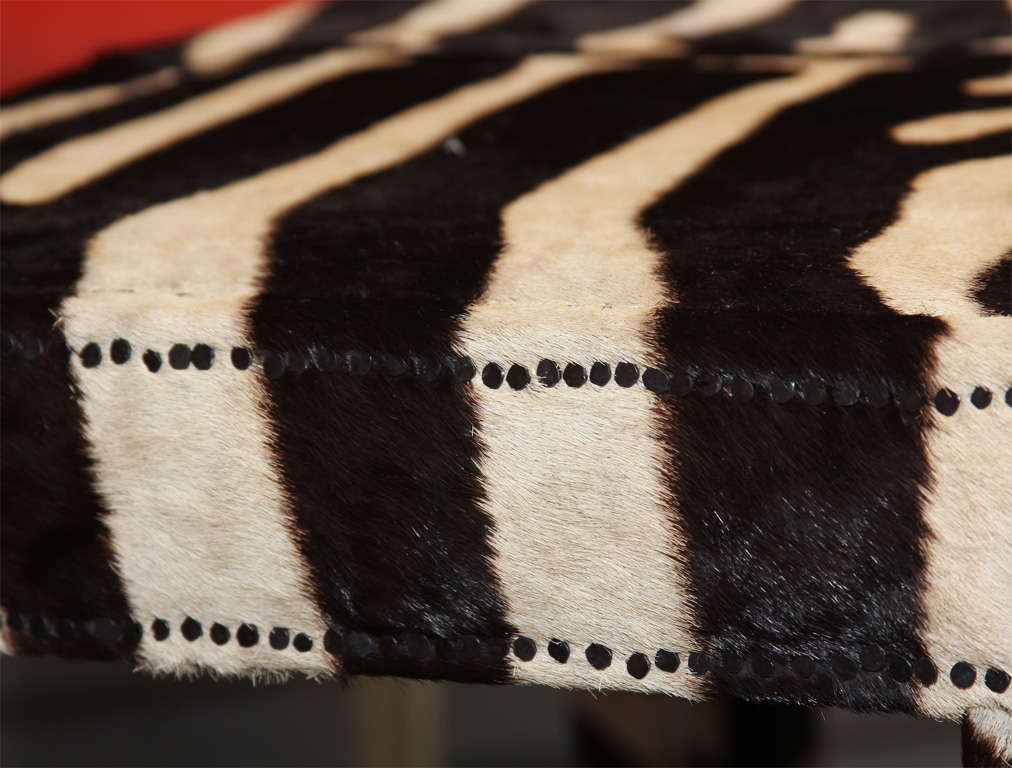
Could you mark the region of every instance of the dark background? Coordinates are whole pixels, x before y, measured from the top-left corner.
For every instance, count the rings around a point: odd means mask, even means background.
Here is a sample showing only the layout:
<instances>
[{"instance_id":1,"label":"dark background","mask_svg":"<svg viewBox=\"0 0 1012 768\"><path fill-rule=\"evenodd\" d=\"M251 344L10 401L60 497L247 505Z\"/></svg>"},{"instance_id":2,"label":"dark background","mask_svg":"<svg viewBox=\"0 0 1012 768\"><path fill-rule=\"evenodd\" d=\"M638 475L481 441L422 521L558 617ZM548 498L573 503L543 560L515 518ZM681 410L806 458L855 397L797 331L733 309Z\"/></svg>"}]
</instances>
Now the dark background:
<instances>
[{"instance_id":1,"label":"dark background","mask_svg":"<svg viewBox=\"0 0 1012 768\"><path fill-rule=\"evenodd\" d=\"M435 684L369 679L347 683L294 680L286 684L254 686L245 681L152 679L121 662L81 662L53 658L5 657L0 662L0 761L5 765L306 765L418 762L408 756L377 753L376 739L395 750L406 723L397 717L399 697L430 695L437 701L427 717L445 728L427 728L440 762L458 765L504 765L710 764L784 762L807 765L888 766L950 766L959 765L959 729L956 724L921 721L902 715L860 715L838 710L771 709L716 702L693 704L665 697L634 694L581 694L542 687ZM377 732L368 719L391 720Z\"/></svg>"}]
</instances>

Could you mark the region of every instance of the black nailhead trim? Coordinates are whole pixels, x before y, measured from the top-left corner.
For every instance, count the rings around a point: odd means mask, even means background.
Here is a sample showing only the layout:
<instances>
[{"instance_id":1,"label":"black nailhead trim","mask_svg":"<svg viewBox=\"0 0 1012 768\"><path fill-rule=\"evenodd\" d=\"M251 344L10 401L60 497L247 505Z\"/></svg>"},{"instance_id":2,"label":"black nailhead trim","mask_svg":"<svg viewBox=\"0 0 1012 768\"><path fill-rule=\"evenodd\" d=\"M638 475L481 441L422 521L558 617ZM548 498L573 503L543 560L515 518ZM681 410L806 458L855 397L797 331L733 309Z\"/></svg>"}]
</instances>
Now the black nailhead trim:
<instances>
[{"instance_id":1,"label":"black nailhead trim","mask_svg":"<svg viewBox=\"0 0 1012 768\"><path fill-rule=\"evenodd\" d=\"M372 357L368 353L356 350L352 350L347 353L347 365L349 372L356 376L365 376L371 371L373 364Z\"/></svg>"},{"instance_id":2,"label":"black nailhead trim","mask_svg":"<svg viewBox=\"0 0 1012 768\"><path fill-rule=\"evenodd\" d=\"M30 361L34 361L40 358L43 353L43 348L41 340L37 337L31 334L25 334L22 339L22 354L25 360Z\"/></svg>"},{"instance_id":3,"label":"black nailhead trim","mask_svg":"<svg viewBox=\"0 0 1012 768\"><path fill-rule=\"evenodd\" d=\"M976 671L974 667L966 662L960 661L953 665L950 671L950 678L954 685L959 688L964 689L970 688L974 683L976 679Z\"/></svg>"},{"instance_id":4,"label":"black nailhead trim","mask_svg":"<svg viewBox=\"0 0 1012 768\"><path fill-rule=\"evenodd\" d=\"M85 368L91 368L99 365L102 357L101 349L98 344L94 342L89 342L82 350L80 356L82 364Z\"/></svg>"},{"instance_id":5,"label":"black nailhead trim","mask_svg":"<svg viewBox=\"0 0 1012 768\"><path fill-rule=\"evenodd\" d=\"M288 647L290 640L290 633L287 628L275 627L270 632L268 638L270 647L276 650L283 650Z\"/></svg>"},{"instance_id":6,"label":"black nailhead trim","mask_svg":"<svg viewBox=\"0 0 1012 768\"><path fill-rule=\"evenodd\" d=\"M710 397L716 395L722 389L722 383L720 377L709 373L703 373L695 379L694 391L705 397Z\"/></svg>"},{"instance_id":7,"label":"black nailhead trim","mask_svg":"<svg viewBox=\"0 0 1012 768\"><path fill-rule=\"evenodd\" d=\"M984 387L977 386L973 391L971 395L971 402L977 409L985 409L990 405L992 398L992 394L990 390Z\"/></svg>"},{"instance_id":8,"label":"black nailhead trim","mask_svg":"<svg viewBox=\"0 0 1012 768\"><path fill-rule=\"evenodd\" d=\"M858 667L855 661L844 654L836 652L831 655L830 660L831 665L834 672L840 680L847 681L853 680L858 671Z\"/></svg>"},{"instance_id":9,"label":"black nailhead trim","mask_svg":"<svg viewBox=\"0 0 1012 768\"><path fill-rule=\"evenodd\" d=\"M113 341L110 347L110 356L113 362L120 365L124 364L129 361L131 354L131 346L127 340L120 338Z\"/></svg>"},{"instance_id":10,"label":"black nailhead trim","mask_svg":"<svg viewBox=\"0 0 1012 768\"><path fill-rule=\"evenodd\" d=\"M449 638L437 637L435 643L437 656L442 660L446 662L455 662L456 650L453 642Z\"/></svg>"},{"instance_id":11,"label":"black nailhead trim","mask_svg":"<svg viewBox=\"0 0 1012 768\"><path fill-rule=\"evenodd\" d=\"M169 363L172 368L178 370L184 370L189 366L191 357L191 350L186 344L174 344L169 351Z\"/></svg>"},{"instance_id":12,"label":"black nailhead trim","mask_svg":"<svg viewBox=\"0 0 1012 768\"><path fill-rule=\"evenodd\" d=\"M295 375L300 375L308 369L309 365L309 360L307 355L301 350L296 350L291 352L287 353L285 366L288 371Z\"/></svg>"},{"instance_id":13,"label":"black nailhead trim","mask_svg":"<svg viewBox=\"0 0 1012 768\"><path fill-rule=\"evenodd\" d=\"M754 398L755 392L753 385L746 379L739 377L735 377L731 384L730 391L734 401L745 403L749 402Z\"/></svg>"},{"instance_id":14,"label":"black nailhead trim","mask_svg":"<svg viewBox=\"0 0 1012 768\"><path fill-rule=\"evenodd\" d=\"M911 664L906 659L896 656L890 656L887 667L890 677L896 681L902 683L908 682L911 676L912 672Z\"/></svg>"},{"instance_id":15,"label":"black nailhead trim","mask_svg":"<svg viewBox=\"0 0 1012 768\"><path fill-rule=\"evenodd\" d=\"M636 679L643 679L648 673L650 669L650 662L647 656L642 653L638 652L631 655L627 660L626 667L629 674Z\"/></svg>"},{"instance_id":16,"label":"black nailhead trim","mask_svg":"<svg viewBox=\"0 0 1012 768\"><path fill-rule=\"evenodd\" d=\"M236 637L240 646L245 647L251 647L257 644L259 640L259 632L256 626L244 623L236 630Z\"/></svg>"},{"instance_id":17,"label":"black nailhead trim","mask_svg":"<svg viewBox=\"0 0 1012 768\"><path fill-rule=\"evenodd\" d=\"M324 649L329 653L333 655L341 655L344 645L343 640L343 636L333 629L329 629L325 632L324 639Z\"/></svg>"},{"instance_id":18,"label":"black nailhead trim","mask_svg":"<svg viewBox=\"0 0 1012 768\"><path fill-rule=\"evenodd\" d=\"M678 653L664 649L659 649L655 655L655 664L657 668L665 672L674 673L678 668L680 664L680 659Z\"/></svg>"},{"instance_id":19,"label":"black nailhead trim","mask_svg":"<svg viewBox=\"0 0 1012 768\"><path fill-rule=\"evenodd\" d=\"M538 365L536 371L539 380L542 385L549 388L556 386L561 379L561 372L556 362L548 359L542 359Z\"/></svg>"},{"instance_id":20,"label":"black nailhead trim","mask_svg":"<svg viewBox=\"0 0 1012 768\"><path fill-rule=\"evenodd\" d=\"M611 367L606 363L598 361L592 364L589 377L592 384L598 386L605 386L611 379Z\"/></svg>"},{"instance_id":21,"label":"black nailhead trim","mask_svg":"<svg viewBox=\"0 0 1012 768\"><path fill-rule=\"evenodd\" d=\"M319 371L325 373L333 373L338 367L339 361L338 357L331 349L323 347L317 347L312 352L311 356L312 362Z\"/></svg>"},{"instance_id":22,"label":"black nailhead trim","mask_svg":"<svg viewBox=\"0 0 1012 768\"><path fill-rule=\"evenodd\" d=\"M586 370L581 365L574 363L568 363L563 372L563 379L568 387L575 388L582 387L587 380Z\"/></svg>"},{"instance_id":23,"label":"black nailhead trim","mask_svg":"<svg viewBox=\"0 0 1012 768\"><path fill-rule=\"evenodd\" d=\"M380 651L377 643L373 637L365 633L359 632L348 632L344 639L346 654L349 658L359 660L367 660L376 657Z\"/></svg>"},{"instance_id":24,"label":"black nailhead trim","mask_svg":"<svg viewBox=\"0 0 1012 768\"><path fill-rule=\"evenodd\" d=\"M690 652L688 659L688 665L691 672L698 675L704 674L709 671L710 665L708 657L704 654L697 652Z\"/></svg>"},{"instance_id":25,"label":"black nailhead trim","mask_svg":"<svg viewBox=\"0 0 1012 768\"><path fill-rule=\"evenodd\" d=\"M833 399L836 405L843 407L849 407L857 404L860 398L860 391L856 385L848 382L844 382L833 386Z\"/></svg>"},{"instance_id":26,"label":"black nailhead trim","mask_svg":"<svg viewBox=\"0 0 1012 768\"><path fill-rule=\"evenodd\" d=\"M758 676L764 678L770 677L773 672L773 662L767 655L760 653L755 653L751 660L751 667L754 673Z\"/></svg>"},{"instance_id":27,"label":"black nailhead trim","mask_svg":"<svg viewBox=\"0 0 1012 768\"><path fill-rule=\"evenodd\" d=\"M938 680L938 671L936 665L928 658L923 656L915 660L913 667L914 675L926 686L931 686Z\"/></svg>"},{"instance_id":28,"label":"black nailhead trim","mask_svg":"<svg viewBox=\"0 0 1012 768\"><path fill-rule=\"evenodd\" d=\"M642 379L644 387L648 390L656 394L662 394L668 391L670 380L669 374L663 371L652 368L647 368L644 373Z\"/></svg>"},{"instance_id":29,"label":"black nailhead trim","mask_svg":"<svg viewBox=\"0 0 1012 768\"><path fill-rule=\"evenodd\" d=\"M213 642L218 645L224 645L229 641L231 634L229 629L225 626L219 623L214 623L211 628L209 633Z\"/></svg>"},{"instance_id":30,"label":"black nailhead trim","mask_svg":"<svg viewBox=\"0 0 1012 768\"><path fill-rule=\"evenodd\" d=\"M407 372L407 366L403 359L397 356L385 353L379 358L391 377L399 377Z\"/></svg>"},{"instance_id":31,"label":"black nailhead trim","mask_svg":"<svg viewBox=\"0 0 1012 768\"><path fill-rule=\"evenodd\" d=\"M191 357L193 365L200 370L207 370L211 368L214 362L215 356L214 350L207 344L199 343L193 349Z\"/></svg>"},{"instance_id":32,"label":"black nailhead trim","mask_svg":"<svg viewBox=\"0 0 1012 768\"><path fill-rule=\"evenodd\" d=\"M33 615L29 617L29 631L36 639L47 639L51 635L49 626L45 617L37 615Z\"/></svg>"},{"instance_id":33,"label":"black nailhead trim","mask_svg":"<svg viewBox=\"0 0 1012 768\"><path fill-rule=\"evenodd\" d=\"M412 356L411 361L412 369L416 375L420 377L423 381L431 383L437 380L441 372L442 365L438 361L426 356Z\"/></svg>"},{"instance_id":34,"label":"black nailhead trim","mask_svg":"<svg viewBox=\"0 0 1012 768\"><path fill-rule=\"evenodd\" d=\"M463 357L457 359L454 365L454 370L457 380L463 383L471 381L478 372L472 360L468 357Z\"/></svg>"},{"instance_id":35,"label":"black nailhead trim","mask_svg":"<svg viewBox=\"0 0 1012 768\"><path fill-rule=\"evenodd\" d=\"M269 351L264 353L263 360L263 370L268 379L273 380L280 379L284 373L286 365L286 360L283 353Z\"/></svg>"},{"instance_id":36,"label":"black nailhead trim","mask_svg":"<svg viewBox=\"0 0 1012 768\"><path fill-rule=\"evenodd\" d=\"M503 370L497 363L489 363L483 368L482 375L482 381L485 386L492 389L498 389L503 382L504 376Z\"/></svg>"},{"instance_id":37,"label":"black nailhead trim","mask_svg":"<svg viewBox=\"0 0 1012 768\"><path fill-rule=\"evenodd\" d=\"M612 651L607 647L597 643L593 643L586 648L585 654L587 659L591 666L598 670L603 670L610 666L612 659Z\"/></svg>"},{"instance_id":38,"label":"black nailhead trim","mask_svg":"<svg viewBox=\"0 0 1012 768\"><path fill-rule=\"evenodd\" d=\"M522 390L530 383L531 379L530 375L526 367L518 364L512 364L508 372L506 379L510 387L515 390Z\"/></svg>"},{"instance_id":39,"label":"black nailhead trim","mask_svg":"<svg viewBox=\"0 0 1012 768\"><path fill-rule=\"evenodd\" d=\"M810 678L815 671L815 662L811 657L805 656L799 656L791 660L791 670L800 678L805 679Z\"/></svg>"},{"instance_id":40,"label":"black nailhead trim","mask_svg":"<svg viewBox=\"0 0 1012 768\"><path fill-rule=\"evenodd\" d=\"M144 363L150 372L155 373L160 370L162 363L161 355L159 353L149 349L143 354L142 359Z\"/></svg>"},{"instance_id":41,"label":"black nailhead trim","mask_svg":"<svg viewBox=\"0 0 1012 768\"><path fill-rule=\"evenodd\" d=\"M402 644L397 637L390 635L380 636L379 643L380 655L389 659L401 658L402 654Z\"/></svg>"},{"instance_id":42,"label":"black nailhead trim","mask_svg":"<svg viewBox=\"0 0 1012 768\"><path fill-rule=\"evenodd\" d=\"M68 362L72 354L70 349L62 335L56 335L48 342L47 352L48 356L56 363L63 365Z\"/></svg>"},{"instance_id":43,"label":"black nailhead trim","mask_svg":"<svg viewBox=\"0 0 1012 768\"><path fill-rule=\"evenodd\" d=\"M737 653L730 651L725 651L722 655L722 666L725 672L732 675L737 675L742 671L744 664L743 658Z\"/></svg>"},{"instance_id":44,"label":"black nailhead trim","mask_svg":"<svg viewBox=\"0 0 1012 768\"><path fill-rule=\"evenodd\" d=\"M151 627L153 636L157 641L163 641L169 637L170 633L170 627L167 621L160 619L155 619L152 623Z\"/></svg>"},{"instance_id":45,"label":"black nailhead trim","mask_svg":"<svg viewBox=\"0 0 1012 768\"><path fill-rule=\"evenodd\" d=\"M1012 387L1009 387L1006 392L1004 397L1005 401L1008 406L1012 407Z\"/></svg>"},{"instance_id":46,"label":"black nailhead trim","mask_svg":"<svg viewBox=\"0 0 1012 768\"><path fill-rule=\"evenodd\" d=\"M253 361L253 357L252 353L249 349L242 347L236 347L231 350L230 354L232 365L239 370L245 370L249 368Z\"/></svg>"},{"instance_id":47,"label":"black nailhead trim","mask_svg":"<svg viewBox=\"0 0 1012 768\"><path fill-rule=\"evenodd\" d=\"M793 382L787 382L777 379L771 382L770 387L771 396L774 402L778 404L785 404L793 400L795 389Z\"/></svg>"},{"instance_id":48,"label":"black nailhead trim","mask_svg":"<svg viewBox=\"0 0 1012 768\"><path fill-rule=\"evenodd\" d=\"M198 621L191 617L187 617L183 622L181 626L181 631L185 639L192 642L198 639L203 633L202 625Z\"/></svg>"},{"instance_id":49,"label":"black nailhead trim","mask_svg":"<svg viewBox=\"0 0 1012 768\"><path fill-rule=\"evenodd\" d=\"M987 688L997 693L1004 693L1008 688L1010 684L1010 675L1002 670L995 668L989 668L985 676L985 683Z\"/></svg>"},{"instance_id":50,"label":"black nailhead trim","mask_svg":"<svg viewBox=\"0 0 1012 768\"><path fill-rule=\"evenodd\" d=\"M106 648L112 650L117 649L121 644L123 637L123 628L119 621L107 618L88 620L85 625L87 632L97 641Z\"/></svg>"},{"instance_id":51,"label":"black nailhead trim","mask_svg":"<svg viewBox=\"0 0 1012 768\"><path fill-rule=\"evenodd\" d=\"M883 408L889 405L891 398L890 390L884 382L880 381L872 381L864 383L863 390L863 394L868 405L874 408Z\"/></svg>"},{"instance_id":52,"label":"black nailhead trim","mask_svg":"<svg viewBox=\"0 0 1012 768\"><path fill-rule=\"evenodd\" d=\"M566 663L570 655L570 649L568 644L564 641L556 639L552 639L548 645L548 653L553 659L559 663Z\"/></svg>"},{"instance_id":53,"label":"black nailhead trim","mask_svg":"<svg viewBox=\"0 0 1012 768\"><path fill-rule=\"evenodd\" d=\"M633 386L639 380L639 372L638 367L634 364L626 362L621 362L616 365L615 374L615 381L620 387L627 388Z\"/></svg>"},{"instance_id":54,"label":"black nailhead trim","mask_svg":"<svg viewBox=\"0 0 1012 768\"><path fill-rule=\"evenodd\" d=\"M478 637L471 635L466 635L458 638L456 642L456 653L458 662L473 663L479 658L481 650L481 642Z\"/></svg>"},{"instance_id":55,"label":"black nailhead trim","mask_svg":"<svg viewBox=\"0 0 1012 768\"><path fill-rule=\"evenodd\" d=\"M523 661L530 661L535 657L537 649L535 642L531 639L523 636L521 636L514 639L513 644L513 651L517 658Z\"/></svg>"},{"instance_id":56,"label":"black nailhead trim","mask_svg":"<svg viewBox=\"0 0 1012 768\"><path fill-rule=\"evenodd\" d=\"M303 653L310 651L313 646L313 642L311 638L304 633L300 633L295 636L292 644L296 651Z\"/></svg>"},{"instance_id":57,"label":"black nailhead trim","mask_svg":"<svg viewBox=\"0 0 1012 768\"><path fill-rule=\"evenodd\" d=\"M837 690L832 678L824 674L818 676L813 683L817 694L822 702L828 702L834 700L837 695Z\"/></svg>"},{"instance_id":58,"label":"black nailhead trim","mask_svg":"<svg viewBox=\"0 0 1012 768\"><path fill-rule=\"evenodd\" d=\"M936 394L934 400L935 408L941 413L946 416L951 416L956 412L959 406L959 397L955 393L948 389L941 389Z\"/></svg>"},{"instance_id":59,"label":"black nailhead trim","mask_svg":"<svg viewBox=\"0 0 1012 768\"><path fill-rule=\"evenodd\" d=\"M418 662L427 662L434 658L436 654L434 644L430 638L424 635L418 634L410 634L405 638L404 647L404 652L407 657ZM507 652L508 646L498 658L500 658Z\"/></svg>"},{"instance_id":60,"label":"black nailhead trim","mask_svg":"<svg viewBox=\"0 0 1012 768\"><path fill-rule=\"evenodd\" d=\"M482 643L482 657L498 664L502 658L508 654L509 650L509 642L508 638L502 637L492 637L490 638L485 638Z\"/></svg>"},{"instance_id":61,"label":"black nailhead trim","mask_svg":"<svg viewBox=\"0 0 1012 768\"><path fill-rule=\"evenodd\" d=\"M679 397L684 397L688 395L692 392L694 385L694 380L692 376L684 372L675 374L669 378L669 388L672 393Z\"/></svg>"},{"instance_id":62,"label":"black nailhead trim","mask_svg":"<svg viewBox=\"0 0 1012 768\"><path fill-rule=\"evenodd\" d=\"M912 389L908 389L899 393L897 400L897 404L901 410L909 412L915 412L920 409L923 403L923 395L918 390Z\"/></svg>"},{"instance_id":63,"label":"black nailhead trim","mask_svg":"<svg viewBox=\"0 0 1012 768\"><path fill-rule=\"evenodd\" d=\"M13 353L17 348L17 342L15 336L8 331L0 332L0 353L3 356L7 356Z\"/></svg>"},{"instance_id":64,"label":"black nailhead trim","mask_svg":"<svg viewBox=\"0 0 1012 768\"><path fill-rule=\"evenodd\" d=\"M861 655L861 668L867 672L877 672L881 670L885 663L885 657L881 648L874 645L863 648Z\"/></svg>"},{"instance_id":65,"label":"black nailhead trim","mask_svg":"<svg viewBox=\"0 0 1012 768\"><path fill-rule=\"evenodd\" d=\"M821 406L827 401L827 391L825 387L820 381L814 380L810 380L803 383L800 387L800 392L805 403L811 406Z\"/></svg>"},{"instance_id":66,"label":"black nailhead trim","mask_svg":"<svg viewBox=\"0 0 1012 768\"><path fill-rule=\"evenodd\" d=\"M61 618L56 623L55 631L58 638L63 641L68 642L73 642L77 641L79 633L77 624L74 620L67 618Z\"/></svg>"}]
</instances>

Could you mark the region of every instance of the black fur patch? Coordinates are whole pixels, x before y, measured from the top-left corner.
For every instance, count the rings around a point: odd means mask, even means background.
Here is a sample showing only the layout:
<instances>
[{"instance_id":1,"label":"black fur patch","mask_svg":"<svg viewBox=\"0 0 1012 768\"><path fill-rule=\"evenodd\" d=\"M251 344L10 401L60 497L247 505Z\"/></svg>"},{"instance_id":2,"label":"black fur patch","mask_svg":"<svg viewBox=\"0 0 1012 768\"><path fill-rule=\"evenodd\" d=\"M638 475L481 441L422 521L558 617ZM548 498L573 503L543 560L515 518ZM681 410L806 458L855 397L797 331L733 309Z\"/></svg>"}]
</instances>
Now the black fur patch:
<instances>
[{"instance_id":1,"label":"black fur patch","mask_svg":"<svg viewBox=\"0 0 1012 768\"><path fill-rule=\"evenodd\" d=\"M0 543L0 602L9 615L19 615L26 630L12 635L18 653L41 653L57 648L64 656L113 657L132 650L122 636L89 631L88 619L103 618L127 622L129 610L112 559L101 504L92 484L92 464L86 453L81 428L83 420L77 393L70 379L62 334L49 332L54 321L46 310L46 303L59 303L60 295L26 301L5 297L0 311L5 334L17 329L18 343L2 360L2 390L0 411L3 428L3 449L0 453ZM49 616L66 620L59 626L50 626L37 618Z\"/></svg>"},{"instance_id":2,"label":"black fur patch","mask_svg":"<svg viewBox=\"0 0 1012 768\"><path fill-rule=\"evenodd\" d=\"M1012 763L999 754L996 743L997 735L981 733L971 720L968 715L964 715L962 723L962 765L968 768L1012 768Z\"/></svg>"},{"instance_id":3,"label":"black fur patch","mask_svg":"<svg viewBox=\"0 0 1012 768\"><path fill-rule=\"evenodd\" d=\"M493 51L515 55L548 51L571 50L581 36L600 31L641 23L691 5L688 0L623 0L619 2L602 2L598 0L540 0L523 7L498 23L446 40L440 48L451 51Z\"/></svg>"},{"instance_id":4,"label":"black fur patch","mask_svg":"<svg viewBox=\"0 0 1012 768\"><path fill-rule=\"evenodd\" d=\"M966 108L961 82L999 66L994 62L941 66L924 76L877 75L785 112L646 211L642 221L666 256L662 274L678 302L658 315L658 355L666 370L719 379L718 386L731 387L734 376L760 383L749 402L697 392L684 397L665 396L660 417L671 444L670 493L687 537L698 629L713 655L762 653L772 664L769 676L717 674L719 684L745 697L869 708L912 709L909 691L876 674L851 669L864 648L874 645L910 664L923 655L921 598L926 530L920 514L921 493L930 481L921 433L927 416L905 417L900 409L851 406L855 394L922 387L933 363L932 344L946 329L938 318L896 315L845 263L850 252L893 221L911 179L929 167L1007 151L1005 135L955 145L904 147L889 140L888 129L905 121ZM837 659L804 680L790 670L793 658ZM793 403L774 403L777 388L771 374L798 387ZM815 407L807 383L814 377L833 383Z\"/></svg>"},{"instance_id":5,"label":"black fur patch","mask_svg":"<svg viewBox=\"0 0 1012 768\"><path fill-rule=\"evenodd\" d=\"M271 274L252 314L256 344L266 350L297 351L315 342L334 350L369 352L383 371L440 364L453 350L460 314L482 293L488 270L500 252L501 207L545 180L714 95L757 79L740 73L695 76L682 64L588 77L556 88L480 121L458 133L456 151L440 147L398 167L335 189L286 215L273 238ZM481 508L484 492L475 462L481 450L469 387L444 371L431 382L417 375L395 377L379 372L356 376L344 367L336 373L287 374L269 383L278 433L277 447L300 528L303 551L317 574L322 609L339 626L371 634L418 632L446 638L472 634L510 634L487 543L491 522ZM502 659L466 676L504 680L508 669Z\"/></svg>"},{"instance_id":6,"label":"black fur patch","mask_svg":"<svg viewBox=\"0 0 1012 768\"><path fill-rule=\"evenodd\" d=\"M450 58L419 61L409 70L402 68L364 73L318 87L284 103L186 141L134 163L47 205L1 207L0 262L3 274L3 329L16 333L29 332L46 340L57 308L78 280L88 239L117 219L164 201L228 183L317 150L396 111L446 92L473 78L495 74L510 66L510 61L476 62L466 69ZM65 366L23 362L16 354L3 359L3 605L14 610L53 616L126 618L127 609L110 558L101 505L92 484L91 466L81 431L83 418ZM44 647L73 655L78 647L55 636ZM144 352L147 367L167 365L166 349L159 358ZM101 646L81 646L83 654L102 655ZM257 152L233 152L234 146L257 146ZM333 104L350 104L356 109L334 109ZM8 144L21 146L15 137Z\"/></svg>"},{"instance_id":7,"label":"black fur patch","mask_svg":"<svg viewBox=\"0 0 1012 768\"><path fill-rule=\"evenodd\" d=\"M971 288L971 296L981 307L985 315L1012 315L1012 253L1007 253L976 277Z\"/></svg>"},{"instance_id":8,"label":"black fur patch","mask_svg":"<svg viewBox=\"0 0 1012 768\"><path fill-rule=\"evenodd\" d=\"M955 2L940 0L880 0L872 4L862 0L806 0L787 8L784 12L764 21L738 29L703 37L692 42L694 49L701 52L735 54L743 51L773 53L792 52L796 43L804 38L825 36L831 34L835 25L848 17L867 11L891 11L913 16L914 29L904 51L915 54L935 54L957 51L965 52L973 41L998 35L1008 27L1008 12L1002 0L959 0Z\"/></svg>"}]
</instances>

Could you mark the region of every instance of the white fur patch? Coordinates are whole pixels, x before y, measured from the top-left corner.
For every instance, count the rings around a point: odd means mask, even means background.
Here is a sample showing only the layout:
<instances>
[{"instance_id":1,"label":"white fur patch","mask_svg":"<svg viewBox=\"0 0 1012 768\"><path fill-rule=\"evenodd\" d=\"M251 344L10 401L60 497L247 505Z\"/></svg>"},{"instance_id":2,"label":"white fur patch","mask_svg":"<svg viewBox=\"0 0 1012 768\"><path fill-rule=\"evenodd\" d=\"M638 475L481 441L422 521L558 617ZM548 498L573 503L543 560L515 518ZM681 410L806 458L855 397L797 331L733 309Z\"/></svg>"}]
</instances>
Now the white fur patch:
<instances>
[{"instance_id":1,"label":"white fur patch","mask_svg":"<svg viewBox=\"0 0 1012 768\"><path fill-rule=\"evenodd\" d=\"M988 666L1012 671L1012 616L1007 599L1012 590L1012 411L1004 402L1005 391L1012 386L1012 317L984 317L970 296L971 280L1012 244L1009 208L1012 172L1008 157L966 161L934 169L917 177L895 223L856 251L850 262L894 309L904 313L942 316L951 330L935 347L937 362L928 389L930 394L945 386L960 397L959 407L951 417L932 411L925 434L931 478L925 493L924 516L929 533L925 545L927 561L925 603L927 622L924 634L927 653L939 667L939 681L932 686L917 689L921 712L936 717L959 718L968 706L995 706L1003 698L983 685ZM970 689L957 689L948 678L952 665L962 660L975 666L978 678ZM991 406L979 411L969 398L978 385L992 390ZM892 134L901 141L922 141L923 133L898 130ZM949 125L950 141L966 138L960 126L939 121L932 126Z\"/></svg>"},{"instance_id":2,"label":"white fur patch","mask_svg":"<svg viewBox=\"0 0 1012 768\"><path fill-rule=\"evenodd\" d=\"M655 396L639 385L624 390L615 383L568 388L562 381L550 391L535 381L524 390L477 388L475 394L484 449L481 464L494 528L495 568L506 596L509 620L522 634L536 640L540 650L532 661L514 663L517 678L556 685L664 691L698 697L700 684L684 667L687 652L701 649L693 636L684 540L663 476L665 459ZM792 76L749 86L719 97L561 175L508 205L503 212L504 250L496 264L486 295L471 309L462 330L462 349L479 365L520 363L534 373L541 357L553 358L558 364L630 361L642 369L656 357L649 342L653 311L666 300L657 272L660 260L636 222L642 209L785 107L843 85L869 70L864 62L820 62ZM681 652L683 667L673 675L654 669L641 681L624 669L629 654L642 651L652 660L659 647ZM583 656L584 647L595 641L612 649L615 659L605 671L596 671ZM545 642L554 637L571 643L571 662L561 665L548 656Z\"/></svg>"}]
</instances>

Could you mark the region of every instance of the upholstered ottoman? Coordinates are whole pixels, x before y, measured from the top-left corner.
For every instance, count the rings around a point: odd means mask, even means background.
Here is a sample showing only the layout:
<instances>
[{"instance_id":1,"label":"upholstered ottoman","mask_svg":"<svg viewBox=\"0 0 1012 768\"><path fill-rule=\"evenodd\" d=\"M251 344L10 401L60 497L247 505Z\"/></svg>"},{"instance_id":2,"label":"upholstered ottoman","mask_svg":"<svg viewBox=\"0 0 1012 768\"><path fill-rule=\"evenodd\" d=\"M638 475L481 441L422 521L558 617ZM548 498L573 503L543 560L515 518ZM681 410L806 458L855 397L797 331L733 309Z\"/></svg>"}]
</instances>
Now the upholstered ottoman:
<instances>
[{"instance_id":1,"label":"upholstered ottoman","mask_svg":"<svg viewBox=\"0 0 1012 768\"><path fill-rule=\"evenodd\" d=\"M907 712L964 721L968 765L1012 760L1012 196L1009 12L1004 2L561 2L431 0L427 3L289 5L151 52L114 57L12 100L2 108L2 645L7 652L130 658L151 673L337 676L366 674L668 693L699 700L719 691L754 700Z\"/></svg>"}]
</instances>

